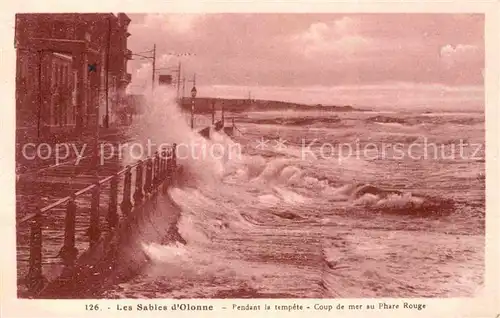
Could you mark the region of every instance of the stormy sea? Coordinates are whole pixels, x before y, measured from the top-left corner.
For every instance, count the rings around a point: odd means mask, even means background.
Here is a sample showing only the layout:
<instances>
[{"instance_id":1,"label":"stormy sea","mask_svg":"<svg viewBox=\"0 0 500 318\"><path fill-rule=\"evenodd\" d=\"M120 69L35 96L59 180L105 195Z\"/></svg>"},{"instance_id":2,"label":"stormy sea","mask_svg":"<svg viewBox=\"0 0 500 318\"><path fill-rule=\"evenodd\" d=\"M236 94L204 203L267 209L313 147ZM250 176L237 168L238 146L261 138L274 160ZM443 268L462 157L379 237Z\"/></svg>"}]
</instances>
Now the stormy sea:
<instances>
[{"instance_id":1,"label":"stormy sea","mask_svg":"<svg viewBox=\"0 0 500 318\"><path fill-rule=\"evenodd\" d=\"M331 298L380 297L450 297L473 296L481 290L484 282L485 209L484 112L428 112L383 110L339 112L325 111L258 111L226 115L227 121L234 117L235 127L233 137L212 129L208 140L190 128L189 119L169 96L160 95L148 105L148 111L132 130L139 142L177 143L180 169L177 182L157 204L153 213L130 236L136 247L120 251L130 262L139 261L145 263L134 274L105 288L100 296L108 298ZM129 266L125 260L120 266Z\"/></svg>"}]
</instances>

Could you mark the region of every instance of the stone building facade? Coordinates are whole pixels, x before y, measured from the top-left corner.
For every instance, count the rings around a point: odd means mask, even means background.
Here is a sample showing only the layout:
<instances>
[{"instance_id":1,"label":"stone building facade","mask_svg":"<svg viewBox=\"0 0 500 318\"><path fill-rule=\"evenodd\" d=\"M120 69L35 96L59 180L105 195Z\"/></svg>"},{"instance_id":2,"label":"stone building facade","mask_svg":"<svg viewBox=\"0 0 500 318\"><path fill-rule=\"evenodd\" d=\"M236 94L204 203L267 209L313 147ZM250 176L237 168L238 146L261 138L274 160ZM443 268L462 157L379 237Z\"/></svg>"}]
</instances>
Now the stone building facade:
<instances>
[{"instance_id":1,"label":"stone building facade","mask_svg":"<svg viewBox=\"0 0 500 318\"><path fill-rule=\"evenodd\" d=\"M128 27L130 20L126 14L122 13L115 15L111 13L87 14L61 14L16 14L15 44L17 56L16 91L16 105L17 135L28 139L76 135L95 130L102 122L106 113L106 95L108 99L108 112L112 121L113 116L122 106L126 88L132 77L127 71L127 62L131 57L131 51L127 49ZM106 81L109 87L106 91Z\"/></svg>"}]
</instances>

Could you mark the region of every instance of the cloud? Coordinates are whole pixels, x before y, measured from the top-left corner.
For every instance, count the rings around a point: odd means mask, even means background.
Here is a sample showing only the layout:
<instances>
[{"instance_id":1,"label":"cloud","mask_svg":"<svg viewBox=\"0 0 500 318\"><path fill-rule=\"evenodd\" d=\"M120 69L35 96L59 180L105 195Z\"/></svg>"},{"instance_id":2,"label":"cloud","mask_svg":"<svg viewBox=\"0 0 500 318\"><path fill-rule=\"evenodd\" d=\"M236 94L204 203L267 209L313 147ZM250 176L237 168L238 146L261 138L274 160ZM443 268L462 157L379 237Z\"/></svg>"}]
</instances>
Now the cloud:
<instances>
[{"instance_id":1,"label":"cloud","mask_svg":"<svg viewBox=\"0 0 500 318\"><path fill-rule=\"evenodd\" d=\"M438 83L451 86L484 85L481 71L484 67L484 16L475 14L399 14L152 14L132 16L128 46L134 52L149 51L156 44L157 67L173 67L181 60L183 77L191 78L196 73L198 85L275 86L292 87L291 92L297 92L300 87L349 85L362 86L391 82L422 83ZM151 68L140 61L133 60L128 63L129 72L133 74L133 84L141 85L145 81L150 81ZM196 54L182 57L171 57L169 52Z\"/></svg>"},{"instance_id":2,"label":"cloud","mask_svg":"<svg viewBox=\"0 0 500 318\"><path fill-rule=\"evenodd\" d=\"M197 25L204 20L204 14L146 14L142 22L142 23L134 25L134 28L139 28L152 30L171 33L182 35L186 35L194 31Z\"/></svg>"},{"instance_id":3,"label":"cloud","mask_svg":"<svg viewBox=\"0 0 500 318\"><path fill-rule=\"evenodd\" d=\"M356 26L358 22L353 18L347 17L343 17L328 23L322 22L312 23L307 30L291 36L290 41L297 51L302 53L306 56L312 58L323 54L340 56L357 53L358 54L363 51L368 50L374 43L373 39L368 38L361 35L356 32Z\"/></svg>"},{"instance_id":4,"label":"cloud","mask_svg":"<svg viewBox=\"0 0 500 318\"><path fill-rule=\"evenodd\" d=\"M184 34L192 31L197 24L203 20L204 15L194 14L182 14L178 15L166 16L169 26L174 28L172 30L181 34Z\"/></svg>"}]
</instances>

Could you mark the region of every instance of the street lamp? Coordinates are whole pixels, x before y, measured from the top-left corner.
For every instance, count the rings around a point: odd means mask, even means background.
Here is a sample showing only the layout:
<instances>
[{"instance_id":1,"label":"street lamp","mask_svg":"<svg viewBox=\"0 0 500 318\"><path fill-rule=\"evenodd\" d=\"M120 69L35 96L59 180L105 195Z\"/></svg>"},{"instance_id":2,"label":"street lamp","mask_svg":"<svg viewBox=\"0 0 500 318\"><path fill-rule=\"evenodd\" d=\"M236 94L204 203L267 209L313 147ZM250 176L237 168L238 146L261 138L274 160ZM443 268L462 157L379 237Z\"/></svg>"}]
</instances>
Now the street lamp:
<instances>
[{"instance_id":1,"label":"street lamp","mask_svg":"<svg viewBox=\"0 0 500 318\"><path fill-rule=\"evenodd\" d=\"M196 88L194 85L191 91L192 100L191 107L191 127L193 130L194 126L194 115L195 103L195 99L197 92Z\"/></svg>"}]
</instances>

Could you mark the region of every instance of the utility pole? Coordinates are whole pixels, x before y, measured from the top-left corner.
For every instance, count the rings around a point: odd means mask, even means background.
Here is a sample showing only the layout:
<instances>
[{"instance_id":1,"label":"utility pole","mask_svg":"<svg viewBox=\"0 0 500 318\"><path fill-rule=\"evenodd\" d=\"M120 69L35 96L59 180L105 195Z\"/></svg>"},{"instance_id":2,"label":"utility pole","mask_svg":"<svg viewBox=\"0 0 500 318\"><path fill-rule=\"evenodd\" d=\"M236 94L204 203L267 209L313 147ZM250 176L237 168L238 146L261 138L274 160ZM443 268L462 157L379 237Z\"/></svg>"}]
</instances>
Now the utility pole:
<instances>
[{"instance_id":1,"label":"utility pole","mask_svg":"<svg viewBox=\"0 0 500 318\"><path fill-rule=\"evenodd\" d=\"M156 44L154 44L154 46L152 50L134 54L131 55L139 57L141 58L138 60L143 60L145 59L152 60L152 82L151 89L152 87L152 92L154 91L155 81L155 75L156 71L163 69L161 68L157 69L156 66ZM176 71L174 71L178 73L177 84L177 97L179 97L180 84L181 70L181 62L179 61L178 67ZM193 55L195 54L187 53L184 53L180 54L168 54L171 55L179 56L188 55ZM153 55L154 56L149 56L141 55L145 53L152 53ZM172 68L167 68L170 69Z\"/></svg>"},{"instance_id":2,"label":"utility pole","mask_svg":"<svg viewBox=\"0 0 500 318\"><path fill-rule=\"evenodd\" d=\"M194 73L192 83L193 83L193 87L191 91L191 95L192 97L191 102L192 100L191 107L191 129L195 128L194 127L194 121L195 103L195 99L197 94L196 83L196 73Z\"/></svg>"},{"instance_id":3,"label":"utility pole","mask_svg":"<svg viewBox=\"0 0 500 318\"><path fill-rule=\"evenodd\" d=\"M182 80L183 81L182 88L182 99L184 99L185 95L185 87L186 79L184 76Z\"/></svg>"},{"instance_id":4,"label":"utility pole","mask_svg":"<svg viewBox=\"0 0 500 318\"><path fill-rule=\"evenodd\" d=\"M181 73L181 63L180 60L178 64L177 77L177 100L179 100L180 94L180 89Z\"/></svg>"},{"instance_id":5,"label":"utility pole","mask_svg":"<svg viewBox=\"0 0 500 318\"><path fill-rule=\"evenodd\" d=\"M153 58L152 67L152 92L154 91L155 77L156 58L156 44L154 44L153 53L153 55L152 60Z\"/></svg>"},{"instance_id":6,"label":"utility pole","mask_svg":"<svg viewBox=\"0 0 500 318\"><path fill-rule=\"evenodd\" d=\"M152 83L151 88L153 93L154 89L155 80L156 64L156 44L154 44L154 46L152 50L147 51L139 53L133 54L132 55L132 56L136 56L141 58L138 60L145 60L143 59L152 60ZM149 56L141 55L145 53L153 53L153 56Z\"/></svg>"},{"instance_id":7,"label":"utility pole","mask_svg":"<svg viewBox=\"0 0 500 318\"><path fill-rule=\"evenodd\" d=\"M191 102L192 100L191 107L191 129L195 128L194 127L194 116L195 104L195 100L197 93L197 91L195 85L193 85L193 87L191 91L191 95L192 97Z\"/></svg>"}]
</instances>

